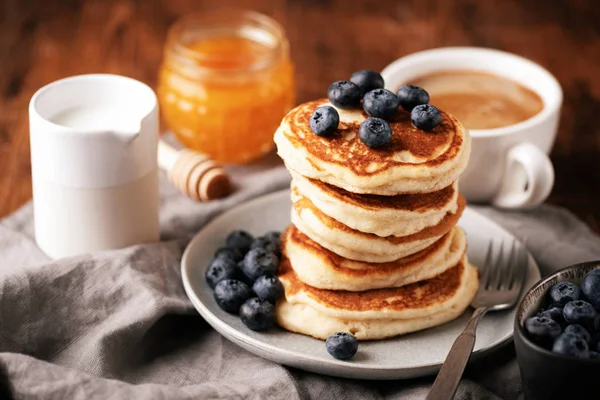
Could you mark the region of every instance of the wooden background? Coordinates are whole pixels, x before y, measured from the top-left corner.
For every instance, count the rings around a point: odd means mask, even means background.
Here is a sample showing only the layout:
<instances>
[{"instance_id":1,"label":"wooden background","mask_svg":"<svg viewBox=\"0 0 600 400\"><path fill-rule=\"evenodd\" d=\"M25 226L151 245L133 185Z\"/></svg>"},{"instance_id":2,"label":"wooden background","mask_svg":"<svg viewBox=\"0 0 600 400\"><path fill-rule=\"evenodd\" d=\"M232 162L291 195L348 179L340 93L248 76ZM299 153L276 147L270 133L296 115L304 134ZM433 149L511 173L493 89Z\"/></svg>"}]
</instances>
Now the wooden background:
<instances>
[{"instance_id":1,"label":"wooden background","mask_svg":"<svg viewBox=\"0 0 600 400\"><path fill-rule=\"evenodd\" d=\"M0 0L0 217L12 211L31 198L27 110L28 101L36 89L56 79L82 73L105 72L128 75L154 86L161 58L163 43L168 26L181 15L223 7L249 8L271 15L282 23L287 31L297 72L299 103L323 95L330 82L346 77L355 70L366 68L379 70L396 58L419 50L441 46L460 45L486 46L516 53L542 64L555 74L565 90L565 98L559 135L552 156L556 171L556 184L549 202L566 206L592 226L596 231L600 231L600 160L600 8L595 0L469 0L363 0L212 1L184 0Z\"/></svg>"}]
</instances>

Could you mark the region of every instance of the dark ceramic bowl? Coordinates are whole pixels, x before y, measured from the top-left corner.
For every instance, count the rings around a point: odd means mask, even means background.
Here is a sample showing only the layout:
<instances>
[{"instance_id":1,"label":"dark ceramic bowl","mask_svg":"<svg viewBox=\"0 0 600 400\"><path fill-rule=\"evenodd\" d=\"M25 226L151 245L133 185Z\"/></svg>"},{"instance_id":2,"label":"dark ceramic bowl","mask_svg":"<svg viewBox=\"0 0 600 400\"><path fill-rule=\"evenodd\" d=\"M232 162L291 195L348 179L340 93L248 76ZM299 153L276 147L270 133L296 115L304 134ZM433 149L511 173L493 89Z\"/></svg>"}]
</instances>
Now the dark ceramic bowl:
<instances>
[{"instance_id":1,"label":"dark ceramic bowl","mask_svg":"<svg viewBox=\"0 0 600 400\"><path fill-rule=\"evenodd\" d=\"M600 261L594 261L574 265L559 271L535 284L525 295L519 304L516 313L514 339L518 363L521 373L526 400L541 400L600 399L600 361L595 359L580 359L556 354L532 342L527 336L524 329L524 321L538 312L545 303L546 296L550 288L558 282L567 281L580 284L584 276L591 270L600 268Z\"/></svg>"}]
</instances>

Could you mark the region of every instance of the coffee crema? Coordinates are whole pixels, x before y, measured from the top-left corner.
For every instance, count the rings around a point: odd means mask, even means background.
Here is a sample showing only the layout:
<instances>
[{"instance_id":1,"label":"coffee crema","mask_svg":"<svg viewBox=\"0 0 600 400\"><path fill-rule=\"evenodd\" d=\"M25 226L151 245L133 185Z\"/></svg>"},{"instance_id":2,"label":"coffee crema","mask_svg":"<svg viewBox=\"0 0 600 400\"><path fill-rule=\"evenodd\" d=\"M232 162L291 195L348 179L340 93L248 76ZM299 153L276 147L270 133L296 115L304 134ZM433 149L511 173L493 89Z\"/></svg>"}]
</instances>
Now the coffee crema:
<instances>
[{"instance_id":1,"label":"coffee crema","mask_svg":"<svg viewBox=\"0 0 600 400\"><path fill-rule=\"evenodd\" d=\"M510 79L486 72L462 70L437 72L413 79L409 83L422 87L430 94L430 103L438 108L455 116L468 129L492 129L512 125L527 120L540 112L544 106L543 101L539 95L530 89Z\"/></svg>"}]
</instances>

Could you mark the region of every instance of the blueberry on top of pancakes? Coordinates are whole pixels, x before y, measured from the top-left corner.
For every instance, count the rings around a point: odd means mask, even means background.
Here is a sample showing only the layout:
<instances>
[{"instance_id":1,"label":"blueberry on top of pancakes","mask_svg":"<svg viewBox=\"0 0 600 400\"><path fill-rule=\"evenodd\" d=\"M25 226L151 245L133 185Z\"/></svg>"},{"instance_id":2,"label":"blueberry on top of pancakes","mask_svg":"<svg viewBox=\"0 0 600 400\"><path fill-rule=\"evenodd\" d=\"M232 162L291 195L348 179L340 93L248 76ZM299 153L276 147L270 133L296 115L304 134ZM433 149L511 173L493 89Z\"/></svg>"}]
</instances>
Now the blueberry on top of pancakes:
<instances>
[{"instance_id":1,"label":"blueberry on top of pancakes","mask_svg":"<svg viewBox=\"0 0 600 400\"><path fill-rule=\"evenodd\" d=\"M412 109L419 105L428 104L430 100L430 97L427 91L420 87L413 85L407 84L399 88L397 95L399 102L400 106L407 111L412 111Z\"/></svg>"},{"instance_id":2,"label":"blueberry on top of pancakes","mask_svg":"<svg viewBox=\"0 0 600 400\"><path fill-rule=\"evenodd\" d=\"M374 149L384 147L390 144L392 140L392 130L388 122L380 118L376 118L372 117L367 119L360 125L359 132L359 137L361 141L369 147Z\"/></svg>"},{"instance_id":3,"label":"blueberry on top of pancakes","mask_svg":"<svg viewBox=\"0 0 600 400\"><path fill-rule=\"evenodd\" d=\"M339 114L335 108L330 106L322 106L317 108L310 118L309 124L312 131L316 134L320 136L328 136L336 130L337 130L340 121Z\"/></svg>"},{"instance_id":4,"label":"blueberry on top of pancakes","mask_svg":"<svg viewBox=\"0 0 600 400\"><path fill-rule=\"evenodd\" d=\"M350 81L344 80L340 81L337 81L331 84L328 90L328 97L331 103L337 107L344 109L359 107L361 102L362 94L361 90L358 85Z\"/></svg>"},{"instance_id":5,"label":"blueberry on top of pancakes","mask_svg":"<svg viewBox=\"0 0 600 400\"><path fill-rule=\"evenodd\" d=\"M396 113L398 109L399 103L397 96L389 90L379 88L369 91L363 98L363 109L369 116L387 119L393 117Z\"/></svg>"},{"instance_id":6,"label":"blueberry on top of pancakes","mask_svg":"<svg viewBox=\"0 0 600 400\"><path fill-rule=\"evenodd\" d=\"M423 104L415 107L411 112L411 120L414 126L419 129L426 131L432 130L439 125L442 119L441 114L438 109L434 106L429 104Z\"/></svg>"},{"instance_id":7,"label":"blueberry on top of pancakes","mask_svg":"<svg viewBox=\"0 0 600 400\"><path fill-rule=\"evenodd\" d=\"M378 73L371 70L366 69L355 72L350 76L350 81L356 84L360 88L363 95L372 90L384 87L384 80L382 76Z\"/></svg>"}]
</instances>

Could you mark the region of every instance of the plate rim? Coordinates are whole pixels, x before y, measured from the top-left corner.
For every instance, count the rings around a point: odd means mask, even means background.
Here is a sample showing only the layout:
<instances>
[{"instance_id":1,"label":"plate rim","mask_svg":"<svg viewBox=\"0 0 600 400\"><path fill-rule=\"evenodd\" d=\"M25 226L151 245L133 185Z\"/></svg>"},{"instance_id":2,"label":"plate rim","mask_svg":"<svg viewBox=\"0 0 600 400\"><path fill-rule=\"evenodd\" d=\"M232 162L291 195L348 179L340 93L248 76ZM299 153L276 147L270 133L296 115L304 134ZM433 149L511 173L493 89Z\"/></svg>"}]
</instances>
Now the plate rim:
<instances>
[{"instance_id":1,"label":"plate rim","mask_svg":"<svg viewBox=\"0 0 600 400\"><path fill-rule=\"evenodd\" d=\"M234 212L238 213L253 207L257 203L262 203L289 193L290 189L282 189L252 199L232 207L212 219L197 232L193 236L186 246L181 259L180 266L181 279L187 296L199 314L220 334L226 339L242 347L239 343L250 346L261 352L271 353L275 352L288 358L293 358L308 363L322 363L311 356L298 352L278 347L271 344L249 336L245 333L231 326L209 310L195 293L189 278L187 271L191 264L189 260L191 256L191 250L198 239L202 231L218 224L230 214ZM432 374L438 371L444 362L430 363L412 367L402 367L390 365L380 365L358 364L336 360L332 358L326 365L333 365L340 366L355 372L367 371L374 372L379 371L388 372L413 371L417 373L403 376L399 374L394 377L382 377L378 379L371 377L362 379L378 380L405 379ZM473 351L469 363L505 346L513 340L514 331L495 344ZM467 205L464 213L472 213L485 220L496 228L507 234L524 245L517 237L494 221L475 209ZM541 277L541 272L535 260L527 249L528 261L528 269L534 268ZM348 375L318 372L318 373L333 376L349 377ZM301 334L285 331L291 334L299 335ZM255 353L256 355L266 359L268 358ZM274 361L281 364L288 365L282 362ZM303 369L294 365L289 366Z\"/></svg>"}]
</instances>

